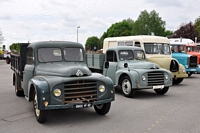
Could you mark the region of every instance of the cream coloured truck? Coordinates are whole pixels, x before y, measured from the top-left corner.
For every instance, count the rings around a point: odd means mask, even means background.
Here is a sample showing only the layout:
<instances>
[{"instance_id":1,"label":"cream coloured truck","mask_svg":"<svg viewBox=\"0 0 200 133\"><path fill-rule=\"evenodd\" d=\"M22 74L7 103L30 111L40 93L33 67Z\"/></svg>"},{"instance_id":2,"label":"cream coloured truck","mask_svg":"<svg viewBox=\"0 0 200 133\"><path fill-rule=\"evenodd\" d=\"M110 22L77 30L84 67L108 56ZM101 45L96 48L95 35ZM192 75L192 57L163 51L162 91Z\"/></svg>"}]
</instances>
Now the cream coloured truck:
<instances>
[{"instance_id":1,"label":"cream coloured truck","mask_svg":"<svg viewBox=\"0 0 200 133\"><path fill-rule=\"evenodd\" d=\"M170 47L170 43L169 39L165 37L155 36L141 35L137 35L139 36L131 36L115 37L111 37L104 39L103 48L103 53L105 53L108 48L115 46L137 46L142 48L145 52L147 61L155 63L159 65L159 67L164 68L171 71L173 80L173 84L178 84L182 82L184 78L187 78L188 76L185 69L183 65L178 62L175 58L172 58L172 55Z\"/></svg>"}]
</instances>

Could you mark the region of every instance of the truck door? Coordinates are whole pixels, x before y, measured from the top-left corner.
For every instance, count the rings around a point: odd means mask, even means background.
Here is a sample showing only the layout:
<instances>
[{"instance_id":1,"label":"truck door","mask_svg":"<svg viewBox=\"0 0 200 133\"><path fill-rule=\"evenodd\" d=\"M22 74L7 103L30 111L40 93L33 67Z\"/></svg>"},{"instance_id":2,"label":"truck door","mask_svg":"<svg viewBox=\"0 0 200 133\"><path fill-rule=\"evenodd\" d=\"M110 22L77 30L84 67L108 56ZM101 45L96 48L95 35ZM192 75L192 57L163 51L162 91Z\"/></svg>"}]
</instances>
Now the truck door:
<instances>
[{"instance_id":1,"label":"truck door","mask_svg":"<svg viewBox=\"0 0 200 133\"><path fill-rule=\"evenodd\" d=\"M114 84L116 84L115 81L115 76L117 69L117 61L116 52L114 51L110 51L112 50L106 52L106 62L109 62L109 67L107 68L104 67L103 72L103 74L109 77L113 80Z\"/></svg>"},{"instance_id":2,"label":"truck door","mask_svg":"<svg viewBox=\"0 0 200 133\"><path fill-rule=\"evenodd\" d=\"M23 78L22 85L24 92L25 95L28 96L28 84L30 79L33 78L34 74L34 67L35 69L34 60L34 55L33 50L32 48L28 48L27 52L26 63L23 74Z\"/></svg>"}]
</instances>

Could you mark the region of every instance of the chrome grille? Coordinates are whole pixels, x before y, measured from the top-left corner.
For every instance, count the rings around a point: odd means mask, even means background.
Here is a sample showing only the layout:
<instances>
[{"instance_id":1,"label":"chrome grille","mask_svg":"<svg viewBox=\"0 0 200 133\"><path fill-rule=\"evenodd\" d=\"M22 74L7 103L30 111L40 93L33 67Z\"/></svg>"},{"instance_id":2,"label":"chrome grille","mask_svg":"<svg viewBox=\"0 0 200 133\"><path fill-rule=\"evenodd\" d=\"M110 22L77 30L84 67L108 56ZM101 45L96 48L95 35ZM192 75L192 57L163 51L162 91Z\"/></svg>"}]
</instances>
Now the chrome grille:
<instances>
[{"instance_id":1,"label":"chrome grille","mask_svg":"<svg viewBox=\"0 0 200 133\"><path fill-rule=\"evenodd\" d=\"M78 103L89 102L93 102L97 100L97 85L96 81L92 81L84 80L85 81L81 80L83 81L76 81L65 83L64 84L64 104L72 103L73 102Z\"/></svg>"},{"instance_id":2,"label":"chrome grille","mask_svg":"<svg viewBox=\"0 0 200 133\"><path fill-rule=\"evenodd\" d=\"M154 72L149 72L148 75L148 86L163 85L164 85L164 72L156 71Z\"/></svg>"}]
</instances>

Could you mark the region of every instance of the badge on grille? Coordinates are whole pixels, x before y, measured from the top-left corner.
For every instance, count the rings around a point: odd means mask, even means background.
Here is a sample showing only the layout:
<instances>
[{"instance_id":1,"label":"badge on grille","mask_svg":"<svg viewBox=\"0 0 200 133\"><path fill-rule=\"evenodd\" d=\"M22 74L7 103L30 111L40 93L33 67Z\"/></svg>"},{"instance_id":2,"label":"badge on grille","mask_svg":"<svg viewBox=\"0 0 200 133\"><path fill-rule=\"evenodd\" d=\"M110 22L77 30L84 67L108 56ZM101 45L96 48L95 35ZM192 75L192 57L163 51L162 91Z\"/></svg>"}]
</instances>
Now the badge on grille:
<instances>
[{"instance_id":1,"label":"badge on grille","mask_svg":"<svg viewBox=\"0 0 200 133\"><path fill-rule=\"evenodd\" d=\"M82 76L83 74L79 69L76 73L77 76Z\"/></svg>"}]
</instances>

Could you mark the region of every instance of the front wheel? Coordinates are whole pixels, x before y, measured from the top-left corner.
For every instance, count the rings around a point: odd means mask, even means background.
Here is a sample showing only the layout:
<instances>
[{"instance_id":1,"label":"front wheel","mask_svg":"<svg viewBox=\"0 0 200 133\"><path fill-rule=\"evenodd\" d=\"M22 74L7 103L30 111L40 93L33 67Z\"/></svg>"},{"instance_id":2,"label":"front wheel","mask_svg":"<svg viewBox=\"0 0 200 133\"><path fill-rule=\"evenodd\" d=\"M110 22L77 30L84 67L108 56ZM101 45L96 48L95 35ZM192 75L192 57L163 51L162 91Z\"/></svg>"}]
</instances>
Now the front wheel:
<instances>
[{"instance_id":1,"label":"front wheel","mask_svg":"<svg viewBox=\"0 0 200 133\"><path fill-rule=\"evenodd\" d=\"M158 94L162 95L166 93L168 91L169 87L165 87L162 89L154 89L154 91Z\"/></svg>"},{"instance_id":2,"label":"front wheel","mask_svg":"<svg viewBox=\"0 0 200 133\"><path fill-rule=\"evenodd\" d=\"M173 84L178 84L182 82L183 80L183 78L176 78L178 79L173 79Z\"/></svg>"},{"instance_id":3,"label":"front wheel","mask_svg":"<svg viewBox=\"0 0 200 133\"><path fill-rule=\"evenodd\" d=\"M45 110L39 110L37 105L38 103L37 95L35 91L34 92L34 98L33 102L34 112L36 118L39 123L44 123L46 121L47 117L47 111Z\"/></svg>"},{"instance_id":4,"label":"front wheel","mask_svg":"<svg viewBox=\"0 0 200 133\"><path fill-rule=\"evenodd\" d=\"M124 76L121 80L120 83L121 89L125 97L127 97L131 98L135 95L136 91L135 89L132 89L132 86L130 78L128 76Z\"/></svg>"},{"instance_id":5,"label":"front wheel","mask_svg":"<svg viewBox=\"0 0 200 133\"><path fill-rule=\"evenodd\" d=\"M94 108L97 114L102 115L104 115L108 113L110 109L111 105L110 101L109 103L106 103L98 105L94 105Z\"/></svg>"}]
</instances>

